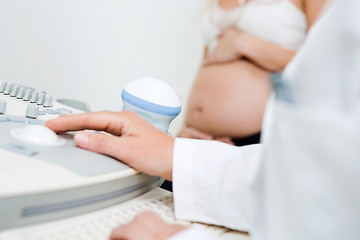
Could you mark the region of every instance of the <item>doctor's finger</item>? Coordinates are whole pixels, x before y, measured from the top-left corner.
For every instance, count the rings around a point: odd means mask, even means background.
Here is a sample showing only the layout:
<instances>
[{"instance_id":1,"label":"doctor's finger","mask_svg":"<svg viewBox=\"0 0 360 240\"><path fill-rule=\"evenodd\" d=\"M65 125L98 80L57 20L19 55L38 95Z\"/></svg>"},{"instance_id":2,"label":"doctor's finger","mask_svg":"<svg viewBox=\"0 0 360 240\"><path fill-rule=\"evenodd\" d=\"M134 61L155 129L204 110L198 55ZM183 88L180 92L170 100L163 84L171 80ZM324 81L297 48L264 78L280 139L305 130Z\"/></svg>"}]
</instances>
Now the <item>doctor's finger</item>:
<instances>
[{"instance_id":1,"label":"doctor's finger","mask_svg":"<svg viewBox=\"0 0 360 240\"><path fill-rule=\"evenodd\" d=\"M72 114L64 115L56 119L50 120L46 122L46 126L59 133L70 131L89 129L94 130L105 131L115 135L120 135L122 128L124 119L126 114L122 113L108 112L93 112L89 113L77 114Z\"/></svg>"},{"instance_id":2,"label":"doctor's finger","mask_svg":"<svg viewBox=\"0 0 360 240\"><path fill-rule=\"evenodd\" d=\"M95 152L107 155L121 160L127 156L126 149L126 142L122 141L122 139L118 137L112 135L101 133L83 131L76 133L74 139L77 145L82 148ZM132 163L127 163L130 165Z\"/></svg>"}]
</instances>

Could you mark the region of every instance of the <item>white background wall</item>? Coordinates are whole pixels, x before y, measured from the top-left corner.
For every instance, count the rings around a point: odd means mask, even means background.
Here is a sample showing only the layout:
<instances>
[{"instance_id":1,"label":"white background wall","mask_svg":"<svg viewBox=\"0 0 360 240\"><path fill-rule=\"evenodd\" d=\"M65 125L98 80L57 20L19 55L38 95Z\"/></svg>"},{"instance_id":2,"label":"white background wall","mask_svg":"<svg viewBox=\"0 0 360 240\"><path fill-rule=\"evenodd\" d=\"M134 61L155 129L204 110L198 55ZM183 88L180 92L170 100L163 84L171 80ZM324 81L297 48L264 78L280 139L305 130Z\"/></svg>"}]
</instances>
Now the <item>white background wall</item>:
<instances>
[{"instance_id":1,"label":"white background wall","mask_svg":"<svg viewBox=\"0 0 360 240\"><path fill-rule=\"evenodd\" d=\"M188 94L198 69L202 55L202 42L198 23L203 6L203 0L30 0L0 0L0 79L35 87L41 90L45 90L56 98L70 98L87 101L90 105L93 111L106 110L120 111L122 107L120 92L129 81L144 76L150 76L157 77L168 82L178 94L181 102L185 107ZM185 110L175 122L170 130L174 133L178 132Z\"/></svg>"}]
</instances>

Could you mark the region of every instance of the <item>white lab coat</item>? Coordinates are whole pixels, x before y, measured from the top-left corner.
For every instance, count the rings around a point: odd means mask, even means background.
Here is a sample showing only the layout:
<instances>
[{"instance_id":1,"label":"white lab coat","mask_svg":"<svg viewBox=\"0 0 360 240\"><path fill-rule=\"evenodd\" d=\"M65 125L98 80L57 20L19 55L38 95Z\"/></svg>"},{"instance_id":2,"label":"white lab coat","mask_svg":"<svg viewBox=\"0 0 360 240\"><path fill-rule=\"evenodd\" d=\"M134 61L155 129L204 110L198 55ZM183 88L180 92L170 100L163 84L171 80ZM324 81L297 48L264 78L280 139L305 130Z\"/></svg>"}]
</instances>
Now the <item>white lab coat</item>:
<instances>
[{"instance_id":1,"label":"white lab coat","mask_svg":"<svg viewBox=\"0 0 360 240\"><path fill-rule=\"evenodd\" d=\"M252 238L258 240L277 240L360 239L360 55L360 0L340 0L333 3L312 30L303 48L285 71L283 85L287 95L275 89L276 98L267 111L264 129L264 145L255 145L243 147L233 147L219 142L184 139L176 139L173 163L173 185L176 216L181 219L217 224L244 231L249 230ZM201 231L191 229L171 237L171 240L194 239L217 239Z\"/></svg>"}]
</instances>

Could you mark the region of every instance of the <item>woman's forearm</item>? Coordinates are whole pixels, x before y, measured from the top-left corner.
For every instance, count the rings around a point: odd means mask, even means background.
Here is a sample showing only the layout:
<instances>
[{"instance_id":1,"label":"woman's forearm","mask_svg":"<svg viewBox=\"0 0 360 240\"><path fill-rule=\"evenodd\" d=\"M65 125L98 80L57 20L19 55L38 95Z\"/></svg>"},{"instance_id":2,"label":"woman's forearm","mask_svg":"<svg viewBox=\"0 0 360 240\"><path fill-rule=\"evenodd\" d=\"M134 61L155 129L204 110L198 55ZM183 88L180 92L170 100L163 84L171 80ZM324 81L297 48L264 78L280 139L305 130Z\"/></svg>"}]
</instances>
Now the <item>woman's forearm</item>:
<instances>
[{"instance_id":1,"label":"woman's forearm","mask_svg":"<svg viewBox=\"0 0 360 240\"><path fill-rule=\"evenodd\" d=\"M242 33L242 38L239 42L238 46L240 55L244 58L248 59L266 70L271 71L279 71L283 70L290 61L297 51L291 50L280 47L272 43L265 41L254 36L246 33Z\"/></svg>"}]
</instances>

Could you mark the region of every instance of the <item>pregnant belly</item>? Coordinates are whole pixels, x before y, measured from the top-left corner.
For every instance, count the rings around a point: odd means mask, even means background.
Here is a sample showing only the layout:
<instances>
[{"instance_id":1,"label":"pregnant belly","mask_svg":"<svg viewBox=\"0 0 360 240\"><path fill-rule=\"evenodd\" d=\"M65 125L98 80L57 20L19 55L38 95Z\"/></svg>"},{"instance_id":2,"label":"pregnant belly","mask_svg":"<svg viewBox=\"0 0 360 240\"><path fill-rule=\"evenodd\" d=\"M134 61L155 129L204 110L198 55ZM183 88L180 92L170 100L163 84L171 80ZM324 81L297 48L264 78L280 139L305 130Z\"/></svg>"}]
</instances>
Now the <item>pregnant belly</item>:
<instances>
[{"instance_id":1,"label":"pregnant belly","mask_svg":"<svg viewBox=\"0 0 360 240\"><path fill-rule=\"evenodd\" d=\"M186 124L190 126L211 134L214 136L220 136L241 137L250 135L260 131L266 102L271 92L271 86L269 82L269 73L246 60L236 61L236 62L217 64L202 67L199 72L198 77L194 84L189 100L186 119Z\"/></svg>"}]
</instances>

